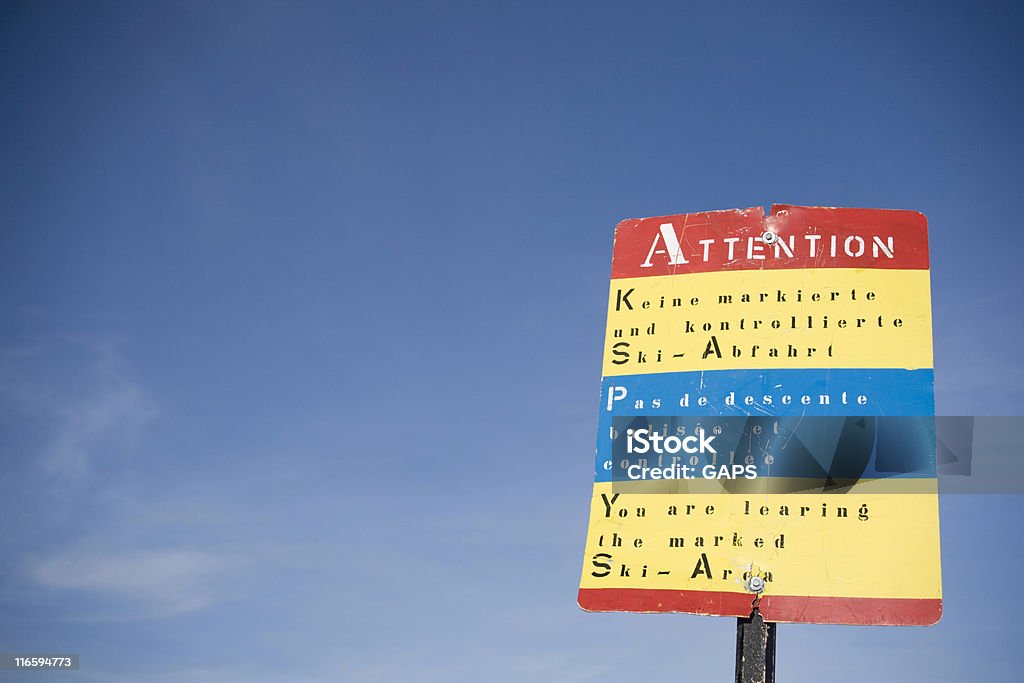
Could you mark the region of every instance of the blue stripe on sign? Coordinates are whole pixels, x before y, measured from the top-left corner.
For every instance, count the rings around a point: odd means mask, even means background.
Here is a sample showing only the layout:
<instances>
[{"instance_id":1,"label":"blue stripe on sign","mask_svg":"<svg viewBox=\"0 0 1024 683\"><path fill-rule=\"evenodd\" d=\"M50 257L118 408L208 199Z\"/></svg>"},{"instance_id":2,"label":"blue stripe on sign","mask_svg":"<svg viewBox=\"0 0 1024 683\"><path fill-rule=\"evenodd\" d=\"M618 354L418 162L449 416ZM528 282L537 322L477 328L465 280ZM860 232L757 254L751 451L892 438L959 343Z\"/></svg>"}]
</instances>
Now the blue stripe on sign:
<instances>
[{"instance_id":1,"label":"blue stripe on sign","mask_svg":"<svg viewBox=\"0 0 1024 683\"><path fill-rule=\"evenodd\" d=\"M907 370L893 369L834 369L784 370L728 370L617 376L603 378L600 411L602 421L613 415L934 415L934 372L930 369Z\"/></svg>"},{"instance_id":2,"label":"blue stripe on sign","mask_svg":"<svg viewBox=\"0 0 1024 683\"><path fill-rule=\"evenodd\" d=\"M852 415L875 416L929 416L934 414L933 370L865 369L811 369L807 370L751 370L672 373L620 376L603 378L596 459L596 481L609 481L615 478L609 469L613 431L624 416L835 416ZM914 463L901 462L899 453L906 453L906 445L895 444L893 438L907 426L898 424L895 429L879 423L879 435L890 434L871 457L871 470L895 472L897 476L934 476L934 443L934 425L924 424L914 429Z\"/></svg>"}]
</instances>

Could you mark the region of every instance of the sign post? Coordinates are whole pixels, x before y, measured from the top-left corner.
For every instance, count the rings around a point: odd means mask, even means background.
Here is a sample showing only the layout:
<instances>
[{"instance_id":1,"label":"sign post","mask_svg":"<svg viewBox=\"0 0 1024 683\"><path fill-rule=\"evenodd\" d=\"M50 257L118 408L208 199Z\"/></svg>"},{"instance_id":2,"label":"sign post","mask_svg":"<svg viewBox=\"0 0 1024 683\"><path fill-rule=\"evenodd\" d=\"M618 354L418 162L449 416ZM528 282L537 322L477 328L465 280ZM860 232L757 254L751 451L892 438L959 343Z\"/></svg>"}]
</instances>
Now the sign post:
<instances>
[{"instance_id":1,"label":"sign post","mask_svg":"<svg viewBox=\"0 0 1024 683\"><path fill-rule=\"evenodd\" d=\"M776 624L764 621L756 607L750 617L737 619L736 670L735 683L775 683L775 654Z\"/></svg>"},{"instance_id":2,"label":"sign post","mask_svg":"<svg viewBox=\"0 0 1024 683\"><path fill-rule=\"evenodd\" d=\"M937 622L942 612L935 454L931 316L926 218L912 211L774 206L768 216L759 208L625 220L616 227L604 356L594 486L578 604L587 611L678 612L739 618L738 651L736 680L760 651L765 665L774 656L774 622L923 626Z\"/></svg>"}]
</instances>

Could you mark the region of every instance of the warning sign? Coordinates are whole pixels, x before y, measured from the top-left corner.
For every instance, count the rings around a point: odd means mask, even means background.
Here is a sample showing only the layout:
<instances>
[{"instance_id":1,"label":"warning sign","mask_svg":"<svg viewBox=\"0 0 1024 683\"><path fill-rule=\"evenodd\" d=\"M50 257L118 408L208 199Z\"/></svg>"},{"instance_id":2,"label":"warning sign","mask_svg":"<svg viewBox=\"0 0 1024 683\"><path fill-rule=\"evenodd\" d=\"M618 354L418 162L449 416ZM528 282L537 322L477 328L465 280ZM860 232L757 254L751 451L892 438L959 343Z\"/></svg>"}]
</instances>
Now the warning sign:
<instances>
[{"instance_id":1,"label":"warning sign","mask_svg":"<svg viewBox=\"0 0 1024 683\"><path fill-rule=\"evenodd\" d=\"M596 611L676 612L747 617L755 603L768 621L855 624L933 624L942 616L935 450L931 321L926 218L910 211L774 206L769 217L760 208L627 220L616 226L604 356L594 491L579 596L581 608Z\"/></svg>"}]
</instances>

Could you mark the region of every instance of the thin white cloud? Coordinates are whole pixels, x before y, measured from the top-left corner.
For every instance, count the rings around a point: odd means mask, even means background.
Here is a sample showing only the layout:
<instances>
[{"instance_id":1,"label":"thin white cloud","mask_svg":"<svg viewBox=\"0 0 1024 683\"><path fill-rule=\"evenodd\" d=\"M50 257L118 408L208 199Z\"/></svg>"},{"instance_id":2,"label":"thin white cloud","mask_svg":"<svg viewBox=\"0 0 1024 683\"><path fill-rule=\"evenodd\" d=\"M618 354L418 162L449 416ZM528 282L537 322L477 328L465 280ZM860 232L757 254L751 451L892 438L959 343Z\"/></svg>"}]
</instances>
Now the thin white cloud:
<instances>
[{"instance_id":1,"label":"thin white cloud","mask_svg":"<svg viewBox=\"0 0 1024 683\"><path fill-rule=\"evenodd\" d=\"M46 471L60 480L76 480L89 476L96 461L109 457L123 456L135 450L147 425L158 416L158 409L108 342L52 341L37 346L4 349L0 354L0 397L9 409L24 415L29 421L43 425L46 438L27 453Z\"/></svg>"},{"instance_id":2,"label":"thin white cloud","mask_svg":"<svg viewBox=\"0 0 1024 683\"><path fill-rule=\"evenodd\" d=\"M90 395L82 398L68 399L57 414L60 424L46 453L44 464L52 471L82 474L88 471L91 460L118 449L128 447L135 443L144 426L156 416L156 411L137 385L120 379L114 379L96 387Z\"/></svg>"},{"instance_id":3,"label":"thin white cloud","mask_svg":"<svg viewBox=\"0 0 1024 683\"><path fill-rule=\"evenodd\" d=\"M40 587L57 590L73 590L89 592L103 598L128 601L136 615L153 616L168 616L201 609L213 601L218 585L224 582L230 562L225 558L201 550L178 548L113 551L91 548L73 550L49 557L28 562L27 571L29 578Z\"/></svg>"}]
</instances>

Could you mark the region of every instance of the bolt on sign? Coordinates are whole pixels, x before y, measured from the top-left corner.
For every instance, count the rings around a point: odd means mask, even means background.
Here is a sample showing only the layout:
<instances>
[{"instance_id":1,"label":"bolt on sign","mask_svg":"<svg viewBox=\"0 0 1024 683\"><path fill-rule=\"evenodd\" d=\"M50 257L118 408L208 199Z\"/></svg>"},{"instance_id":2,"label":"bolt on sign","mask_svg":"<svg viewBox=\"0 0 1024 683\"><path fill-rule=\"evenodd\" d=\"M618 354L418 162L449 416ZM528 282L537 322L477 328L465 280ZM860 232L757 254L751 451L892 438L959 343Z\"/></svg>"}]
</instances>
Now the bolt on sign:
<instances>
[{"instance_id":1,"label":"bolt on sign","mask_svg":"<svg viewBox=\"0 0 1024 683\"><path fill-rule=\"evenodd\" d=\"M588 611L678 612L741 617L757 606L767 621L808 623L926 625L938 622L942 610L934 420L933 368L927 223L923 214L910 211L776 205L768 216L759 208L626 220L616 227L608 310L593 495L579 595L579 606Z\"/></svg>"}]
</instances>

